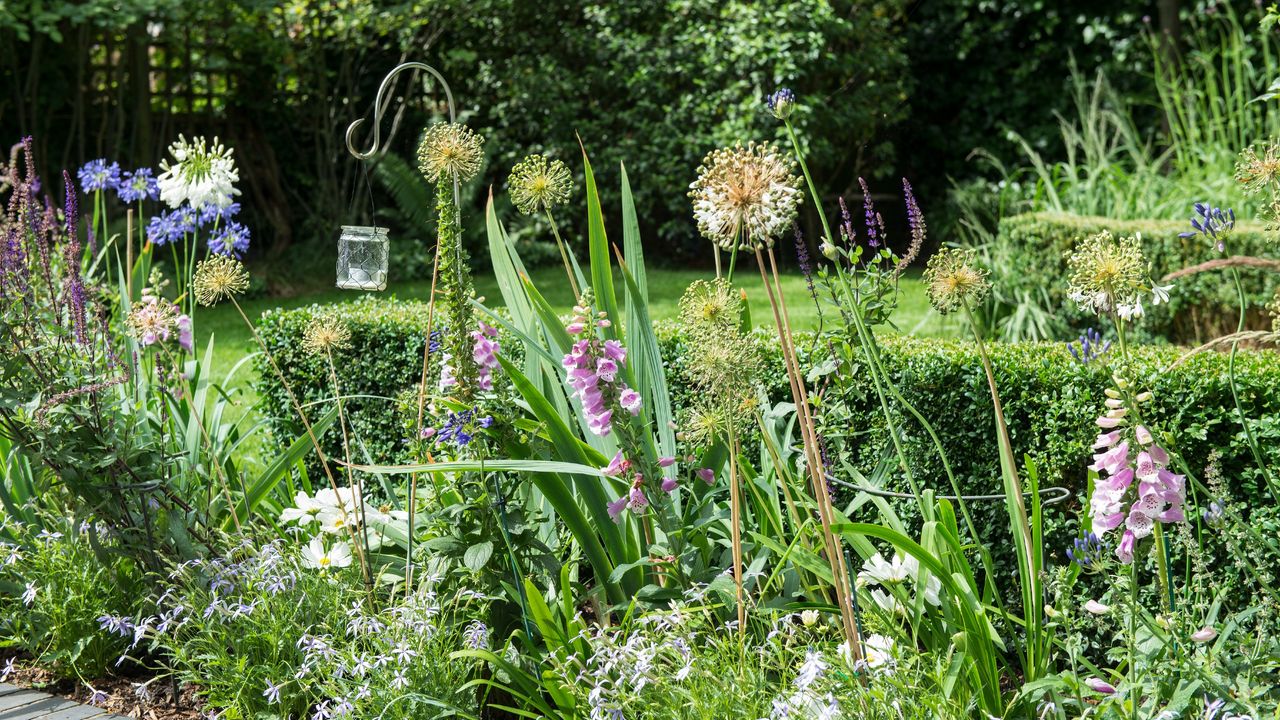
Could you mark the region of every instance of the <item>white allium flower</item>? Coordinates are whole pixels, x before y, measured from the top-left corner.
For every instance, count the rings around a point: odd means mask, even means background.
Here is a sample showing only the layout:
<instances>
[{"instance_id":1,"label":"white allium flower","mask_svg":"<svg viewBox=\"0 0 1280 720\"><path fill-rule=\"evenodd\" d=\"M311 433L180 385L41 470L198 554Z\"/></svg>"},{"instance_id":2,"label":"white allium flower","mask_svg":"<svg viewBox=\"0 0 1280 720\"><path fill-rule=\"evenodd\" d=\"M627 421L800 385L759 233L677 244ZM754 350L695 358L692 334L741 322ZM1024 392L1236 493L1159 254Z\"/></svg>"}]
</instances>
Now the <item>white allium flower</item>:
<instances>
[{"instance_id":1,"label":"white allium flower","mask_svg":"<svg viewBox=\"0 0 1280 720\"><path fill-rule=\"evenodd\" d=\"M705 157L696 181L689 188L696 220L700 233L726 250L731 250L736 246L747 250L772 246L774 240L789 229L803 199L799 178L793 170L794 161L770 143L753 144L715 150Z\"/></svg>"},{"instance_id":2,"label":"white allium flower","mask_svg":"<svg viewBox=\"0 0 1280 720\"><path fill-rule=\"evenodd\" d=\"M208 206L226 208L240 192L235 186L239 179L238 170L232 157L233 150L224 146L215 137L211 146L202 136L189 141L181 134L178 141L169 146L169 152L175 161L161 160L160 165L163 172L157 179L161 200L173 209L185 204L193 208Z\"/></svg>"}]
</instances>

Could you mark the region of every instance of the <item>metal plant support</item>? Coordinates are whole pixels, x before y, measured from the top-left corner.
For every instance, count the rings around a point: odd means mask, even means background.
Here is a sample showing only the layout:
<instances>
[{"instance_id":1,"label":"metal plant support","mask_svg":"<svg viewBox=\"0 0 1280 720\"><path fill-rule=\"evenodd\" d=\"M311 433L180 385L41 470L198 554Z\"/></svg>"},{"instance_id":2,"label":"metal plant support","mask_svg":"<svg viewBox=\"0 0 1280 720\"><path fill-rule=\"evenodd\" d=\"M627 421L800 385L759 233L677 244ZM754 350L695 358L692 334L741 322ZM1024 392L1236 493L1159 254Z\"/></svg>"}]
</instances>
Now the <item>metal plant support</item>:
<instances>
[{"instance_id":1,"label":"metal plant support","mask_svg":"<svg viewBox=\"0 0 1280 720\"><path fill-rule=\"evenodd\" d=\"M366 291L382 291L386 286L389 256L388 228L375 226L343 226L339 240L336 272L337 288ZM374 103L373 143L369 150L361 152L355 145L355 134L364 121L362 117L350 123L345 135L346 146L351 155L364 163L374 158L381 152L380 124L392 98L388 95L396 75L408 69L422 70L441 85L446 98L450 122L456 122L456 109L450 88L438 71L420 62L405 62L392 69L381 82ZM455 204L459 201L459 187L455 179L454 188Z\"/></svg>"}]
</instances>

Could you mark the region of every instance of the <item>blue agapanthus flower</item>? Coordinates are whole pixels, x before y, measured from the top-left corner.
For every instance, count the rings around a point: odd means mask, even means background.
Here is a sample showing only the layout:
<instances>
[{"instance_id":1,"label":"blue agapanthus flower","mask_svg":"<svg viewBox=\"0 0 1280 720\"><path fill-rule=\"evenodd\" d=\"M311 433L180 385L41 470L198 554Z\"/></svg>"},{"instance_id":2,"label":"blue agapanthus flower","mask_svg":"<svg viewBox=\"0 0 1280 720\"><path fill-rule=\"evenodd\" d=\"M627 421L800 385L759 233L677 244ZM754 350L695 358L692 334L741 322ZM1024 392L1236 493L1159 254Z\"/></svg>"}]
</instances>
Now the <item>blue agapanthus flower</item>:
<instances>
[{"instance_id":1,"label":"blue agapanthus flower","mask_svg":"<svg viewBox=\"0 0 1280 720\"><path fill-rule=\"evenodd\" d=\"M124 172L120 177L116 185L117 194L122 203L129 204L145 200L153 200L159 197L159 188L151 168L139 168L132 172Z\"/></svg>"},{"instance_id":2,"label":"blue agapanthus flower","mask_svg":"<svg viewBox=\"0 0 1280 720\"><path fill-rule=\"evenodd\" d=\"M177 223L175 213L162 212L150 218L146 232L148 241L156 245L163 245L181 240L184 234Z\"/></svg>"},{"instance_id":3,"label":"blue agapanthus flower","mask_svg":"<svg viewBox=\"0 0 1280 720\"><path fill-rule=\"evenodd\" d=\"M1212 241L1219 252L1225 251L1225 242L1221 236L1234 228L1236 219L1233 209L1229 208L1225 210L1203 203L1197 202L1193 207L1195 214L1190 223L1193 230L1178 234L1183 238L1190 238L1202 233L1208 239Z\"/></svg>"},{"instance_id":4,"label":"blue agapanthus flower","mask_svg":"<svg viewBox=\"0 0 1280 720\"><path fill-rule=\"evenodd\" d=\"M782 87L767 97L767 105L769 110L777 119L786 120L790 115L794 107L795 101L795 96L792 90L788 88Z\"/></svg>"},{"instance_id":5,"label":"blue agapanthus flower","mask_svg":"<svg viewBox=\"0 0 1280 720\"><path fill-rule=\"evenodd\" d=\"M1083 537L1075 539L1072 548L1067 548L1066 553L1069 559L1080 567L1085 573L1094 573L1102 571L1105 567L1104 563L1105 557L1104 553L1108 545L1094 533L1088 532Z\"/></svg>"},{"instance_id":6,"label":"blue agapanthus flower","mask_svg":"<svg viewBox=\"0 0 1280 720\"><path fill-rule=\"evenodd\" d=\"M453 444L459 447L465 446L470 443L478 429L485 429L492 426L494 419L490 416L484 416L477 418L474 408L458 413L450 412L441 428L435 434L436 442Z\"/></svg>"},{"instance_id":7,"label":"blue agapanthus flower","mask_svg":"<svg viewBox=\"0 0 1280 720\"><path fill-rule=\"evenodd\" d=\"M1109 340L1104 341L1100 333L1090 326L1075 342L1068 342L1067 346L1074 359L1082 364L1088 364L1100 358L1110 350L1111 344Z\"/></svg>"},{"instance_id":8,"label":"blue agapanthus flower","mask_svg":"<svg viewBox=\"0 0 1280 720\"><path fill-rule=\"evenodd\" d=\"M181 234L188 234L193 233L199 228L199 216L197 212L188 205L182 205L174 210L172 214L174 221L176 227Z\"/></svg>"},{"instance_id":9,"label":"blue agapanthus flower","mask_svg":"<svg viewBox=\"0 0 1280 720\"><path fill-rule=\"evenodd\" d=\"M247 251L250 243L250 233L247 227L236 221L231 221L209 237L208 246L211 252L222 255L234 255L238 257Z\"/></svg>"},{"instance_id":10,"label":"blue agapanthus flower","mask_svg":"<svg viewBox=\"0 0 1280 720\"><path fill-rule=\"evenodd\" d=\"M239 202L233 202L225 207L219 207L213 204L207 204L201 207L198 212L198 221L201 226L206 226L212 224L216 221L223 223L230 221L240 212L241 206Z\"/></svg>"},{"instance_id":11,"label":"blue agapanthus flower","mask_svg":"<svg viewBox=\"0 0 1280 720\"><path fill-rule=\"evenodd\" d=\"M93 192L117 188L121 173L119 164L115 162L108 164L105 157L88 162L79 169L78 174L82 190L86 192Z\"/></svg>"}]
</instances>

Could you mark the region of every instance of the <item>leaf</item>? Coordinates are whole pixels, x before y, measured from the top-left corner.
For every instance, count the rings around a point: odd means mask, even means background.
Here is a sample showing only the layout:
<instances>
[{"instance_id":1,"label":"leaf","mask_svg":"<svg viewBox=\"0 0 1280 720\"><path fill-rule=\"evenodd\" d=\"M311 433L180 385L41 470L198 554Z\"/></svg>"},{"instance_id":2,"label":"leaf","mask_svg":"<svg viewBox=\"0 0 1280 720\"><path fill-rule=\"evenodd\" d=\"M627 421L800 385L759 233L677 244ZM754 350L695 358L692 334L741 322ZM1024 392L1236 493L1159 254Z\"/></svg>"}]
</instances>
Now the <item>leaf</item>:
<instances>
[{"instance_id":1,"label":"leaf","mask_svg":"<svg viewBox=\"0 0 1280 720\"><path fill-rule=\"evenodd\" d=\"M469 546L463 555L463 562L465 566L473 572L478 572L487 564L493 553L493 543L490 541L483 541Z\"/></svg>"},{"instance_id":2,"label":"leaf","mask_svg":"<svg viewBox=\"0 0 1280 720\"><path fill-rule=\"evenodd\" d=\"M290 470L313 449L310 436L304 431L250 484L244 504L247 511L246 515L251 515L264 498L270 494L283 478L287 477ZM318 439L331 426L338 416L337 405L311 424L313 431ZM223 523L223 529L229 531L234 520L229 517Z\"/></svg>"}]
</instances>

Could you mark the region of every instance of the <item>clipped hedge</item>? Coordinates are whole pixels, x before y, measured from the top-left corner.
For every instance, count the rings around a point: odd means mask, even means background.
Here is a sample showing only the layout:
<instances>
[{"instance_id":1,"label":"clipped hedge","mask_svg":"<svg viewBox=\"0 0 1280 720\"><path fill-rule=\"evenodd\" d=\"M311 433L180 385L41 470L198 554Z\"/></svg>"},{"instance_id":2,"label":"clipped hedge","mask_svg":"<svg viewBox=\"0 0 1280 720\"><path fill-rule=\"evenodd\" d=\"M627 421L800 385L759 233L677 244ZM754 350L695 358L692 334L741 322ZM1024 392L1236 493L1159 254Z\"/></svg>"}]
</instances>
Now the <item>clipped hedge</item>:
<instances>
[{"instance_id":1,"label":"clipped hedge","mask_svg":"<svg viewBox=\"0 0 1280 720\"><path fill-rule=\"evenodd\" d=\"M1220 256L1203 237L1181 239L1178 234L1190 229L1189 221L1123 220L1049 212L1037 212L1006 217L999 222L999 239L1007 245L1008 271L999 278L1009 296L1021 290L1048 298L1048 309L1079 329L1092 323L1067 297L1067 258L1078 240L1106 229L1118 237L1142 234L1144 252L1157 280L1168 273ZM1156 307L1144 302L1148 315L1142 326L1146 333L1174 342L1199 343L1235 331L1238 314L1238 302L1235 289L1226 269L1178 279L1169 304ZM1263 330L1267 325L1264 308L1280 284L1280 274L1241 270L1250 310L1250 326ZM1274 236L1268 238L1261 223L1241 221L1230 236L1227 248L1228 254L1278 257Z\"/></svg>"},{"instance_id":2,"label":"clipped hedge","mask_svg":"<svg viewBox=\"0 0 1280 720\"><path fill-rule=\"evenodd\" d=\"M1048 545L1053 562L1065 562L1062 550L1075 538L1103 393L1109 381L1106 365L1077 363L1061 343L992 343L989 349L1017 456L1029 455L1037 465L1042 486L1059 485L1072 490L1072 498L1048 512ZM1234 498L1249 508L1262 508L1251 519L1273 534L1277 531L1275 505L1254 465L1232 403L1225 354L1204 353L1168 370L1183 350L1167 346L1138 346L1133 349L1138 372L1155 396L1147 412L1155 428L1176 434L1171 443L1201 476L1212 450L1221 452L1220 468ZM903 394L930 418L943 443L965 494L994 494L1002 491L990 396L975 346L970 342L887 335L881 338L886 365ZM302 352L300 339L309 319L318 311L340 313L352 331L352 347L342 357L344 392L392 397L418 383L426 315L425 304L368 298L352 303L268 312L259 327L299 395L311 401L329 396L327 372L321 361ZM891 450L882 411L871 380L835 383L821 368L831 338L800 334L796 342L823 420L821 428L836 466L845 461L870 476ZM1271 465L1280 463L1280 352L1242 350L1236 364L1242 403ZM396 460L405 434L389 401L355 399L349 404L357 434L377 460ZM925 486L950 495L950 487L928 435L906 412L894 408L913 470ZM693 390L687 374L688 349L678 326L663 321L656 328L675 408L689 407ZM755 331L765 363L763 382L773 402L791 401L777 341L768 330ZM296 432L285 394L268 369L259 367L259 391L273 426ZM975 520L992 548L1007 547L1007 517L1000 502L974 505ZM865 368L857 364L839 371L844 378L868 378ZM325 439L332 452L339 448L335 432Z\"/></svg>"},{"instance_id":3,"label":"clipped hedge","mask_svg":"<svg viewBox=\"0 0 1280 720\"><path fill-rule=\"evenodd\" d=\"M332 399L333 391L326 359L309 354L303 348L303 335L312 318L322 313L342 318L351 333L350 348L334 353L341 394L351 397L344 405L353 433L365 450L353 447L353 457L363 459L365 453L379 461L400 461L406 436L393 400L403 391L417 386L420 380L428 313L426 303L368 296L351 302L311 306L286 310L276 309L264 313L258 324L259 333L302 404ZM302 431L286 392L261 354L255 358L258 379L256 388L271 429L282 437L293 437ZM322 437L322 445L331 457L341 457L341 438L336 427ZM312 418L320 413L319 408L308 412Z\"/></svg>"}]
</instances>

